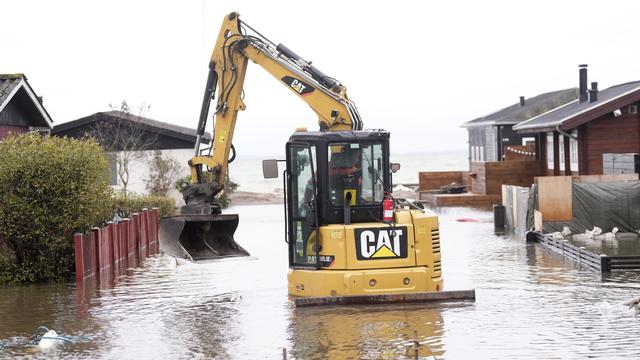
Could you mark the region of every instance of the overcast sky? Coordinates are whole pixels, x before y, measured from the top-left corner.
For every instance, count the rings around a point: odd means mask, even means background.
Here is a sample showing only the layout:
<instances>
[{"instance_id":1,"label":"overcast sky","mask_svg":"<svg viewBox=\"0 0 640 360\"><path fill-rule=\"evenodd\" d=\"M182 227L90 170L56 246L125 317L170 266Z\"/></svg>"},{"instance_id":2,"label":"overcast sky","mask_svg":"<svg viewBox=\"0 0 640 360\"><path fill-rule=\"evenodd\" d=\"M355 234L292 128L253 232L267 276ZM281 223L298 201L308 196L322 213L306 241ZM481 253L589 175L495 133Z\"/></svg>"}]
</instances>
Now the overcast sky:
<instances>
[{"instance_id":1,"label":"overcast sky","mask_svg":"<svg viewBox=\"0 0 640 360\"><path fill-rule=\"evenodd\" d=\"M598 81L600 88L640 79L640 48L638 44L640 2L634 1L384 1L201 1L43 1L24 0L1 2L2 28L0 35L0 73L25 73L57 125L103 110L125 98L132 105L150 104L149 118L196 128L208 60L224 14L237 10L243 20L275 42L284 44L345 85L360 111L366 128L382 128L392 132L392 153L452 151L466 148L467 135L460 124L517 102L520 95L531 97L544 92L578 86L578 64L589 63L589 81ZM316 115L280 83L256 65L250 65L245 84L247 110L240 113L234 142L241 155L282 155L285 141L296 127L317 128Z\"/></svg>"}]
</instances>

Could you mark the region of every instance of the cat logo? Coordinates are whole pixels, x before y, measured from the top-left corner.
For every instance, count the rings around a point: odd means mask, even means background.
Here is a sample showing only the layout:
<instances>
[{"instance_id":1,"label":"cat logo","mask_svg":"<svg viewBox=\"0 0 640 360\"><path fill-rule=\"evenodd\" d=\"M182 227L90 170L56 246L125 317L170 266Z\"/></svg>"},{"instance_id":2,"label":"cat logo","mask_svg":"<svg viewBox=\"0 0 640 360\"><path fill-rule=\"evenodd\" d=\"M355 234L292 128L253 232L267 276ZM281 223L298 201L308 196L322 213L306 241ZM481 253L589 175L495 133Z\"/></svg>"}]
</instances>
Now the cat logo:
<instances>
[{"instance_id":1,"label":"cat logo","mask_svg":"<svg viewBox=\"0 0 640 360\"><path fill-rule=\"evenodd\" d=\"M384 228L368 228L355 230L356 252L358 260L370 260L400 258L407 258L407 227L386 227Z\"/></svg>"},{"instance_id":2,"label":"cat logo","mask_svg":"<svg viewBox=\"0 0 640 360\"><path fill-rule=\"evenodd\" d=\"M309 84L308 84L300 80L290 76L284 76L281 80L288 85L295 91L299 94L303 96L305 96L311 93L316 89Z\"/></svg>"}]
</instances>

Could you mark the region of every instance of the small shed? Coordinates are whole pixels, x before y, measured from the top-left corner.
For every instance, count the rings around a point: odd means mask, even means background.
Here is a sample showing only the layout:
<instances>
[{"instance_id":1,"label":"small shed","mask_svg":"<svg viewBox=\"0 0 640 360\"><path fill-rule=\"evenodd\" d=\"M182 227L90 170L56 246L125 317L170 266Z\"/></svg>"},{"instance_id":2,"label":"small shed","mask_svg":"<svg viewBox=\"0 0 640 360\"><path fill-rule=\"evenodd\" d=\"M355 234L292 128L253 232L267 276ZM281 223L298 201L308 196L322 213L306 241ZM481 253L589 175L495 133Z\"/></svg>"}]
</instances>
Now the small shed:
<instances>
[{"instance_id":1,"label":"small shed","mask_svg":"<svg viewBox=\"0 0 640 360\"><path fill-rule=\"evenodd\" d=\"M603 158L617 154L640 154L640 115L637 110L640 105L640 81L634 81L613 86L599 91L597 82L591 82L591 89L587 89L587 65L581 65L579 72L580 86L578 99L514 126L517 133L526 136L539 135L541 155L539 159L544 175L598 175L604 173Z\"/></svg>"},{"instance_id":2,"label":"small shed","mask_svg":"<svg viewBox=\"0 0 640 360\"><path fill-rule=\"evenodd\" d=\"M469 139L468 143L469 149L469 162L488 162L510 160L528 160L536 158L535 139L532 135L516 134L512 127L517 124L574 100L578 97L578 88L569 88L561 90L544 93L530 98L520 97L519 102L492 113L464 123L462 127L468 129Z\"/></svg>"},{"instance_id":3,"label":"small shed","mask_svg":"<svg viewBox=\"0 0 640 360\"><path fill-rule=\"evenodd\" d=\"M135 130L141 132L135 136L153 138L153 142L145 142L145 150L194 149L197 135L195 129L167 123L121 111L110 111L106 112L100 112L78 119L57 125L52 129L52 135L59 136L65 136L73 138L81 138L92 135L97 129L102 130L105 126L114 127L127 131ZM208 144L211 139L210 134L204 134L202 144ZM112 139L105 139L106 142L119 144ZM114 132L107 135L123 135ZM117 148L113 150L119 151L124 150Z\"/></svg>"},{"instance_id":4,"label":"small shed","mask_svg":"<svg viewBox=\"0 0 640 360\"><path fill-rule=\"evenodd\" d=\"M42 104L42 98L38 97L27 81L27 77L23 74L0 74L0 141L11 134L20 134L34 131L49 134L53 126L53 122L50 116Z\"/></svg>"},{"instance_id":5,"label":"small shed","mask_svg":"<svg viewBox=\"0 0 640 360\"><path fill-rule=\"evenodd\" d=\"M126 151L134 151L139 152L141 156L136 156L128 167L129 173L129 181L127 185L127 190L137 193L146 193L145 179L149 176L150 171L149 164L151 158L158 150L163 158L172 158L182 165L178 178L189 174L188 162L195 154L195 146L197 135L197 130L119 111L100 112L55 126L51 132L52 136L76 138L97 137L103 145L108 155L113 154L112 158L116 158ZM112 161L111 166L111 185L118 190L122 190L123 184L118 177L119 170L117 161ZM211 135L206 133L202 136L201 144L206 145L211 143ZM172 190L171 195L180 200L181 196L176 192Z\"/></svg>"}]
</instances>

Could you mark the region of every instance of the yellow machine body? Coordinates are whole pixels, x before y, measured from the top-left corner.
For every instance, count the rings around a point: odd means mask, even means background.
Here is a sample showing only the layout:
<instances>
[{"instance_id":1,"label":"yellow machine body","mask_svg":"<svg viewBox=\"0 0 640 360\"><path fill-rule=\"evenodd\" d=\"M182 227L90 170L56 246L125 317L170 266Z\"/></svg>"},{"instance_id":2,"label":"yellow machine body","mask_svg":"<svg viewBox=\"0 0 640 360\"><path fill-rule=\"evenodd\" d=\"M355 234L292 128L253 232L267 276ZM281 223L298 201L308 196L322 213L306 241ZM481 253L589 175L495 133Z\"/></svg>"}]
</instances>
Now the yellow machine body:
<instances>
[{"instance_id":1,"label":"yellow machine body","mask_svg":"<svg viewBox=\"0 0 640 360\"><path fill-rule=\"evenodd\" d=\"M308 297L392 294L411 293L442 290L443 283L441 265L439 229L437 216L429 210L399 210L394 213L394 227L407 227L407 246L408 250L406 258L393 258L393 249L389 249L386 244L394 244L386 239L376 239L370 244L375 251L370 259L358 260L356 242L361 240L355 238L356 229L384 228L390 226L384 223L373 222L369 223L357 223L348 225L334 224L320 227L321 250L319 254L321 259L331 259L330 263L323 261L324 266L319 269L291 268L288 273L288 290L290 295ZM377 254L381 255L382 259L376 259Z\"/></svg>"}]
</instances>

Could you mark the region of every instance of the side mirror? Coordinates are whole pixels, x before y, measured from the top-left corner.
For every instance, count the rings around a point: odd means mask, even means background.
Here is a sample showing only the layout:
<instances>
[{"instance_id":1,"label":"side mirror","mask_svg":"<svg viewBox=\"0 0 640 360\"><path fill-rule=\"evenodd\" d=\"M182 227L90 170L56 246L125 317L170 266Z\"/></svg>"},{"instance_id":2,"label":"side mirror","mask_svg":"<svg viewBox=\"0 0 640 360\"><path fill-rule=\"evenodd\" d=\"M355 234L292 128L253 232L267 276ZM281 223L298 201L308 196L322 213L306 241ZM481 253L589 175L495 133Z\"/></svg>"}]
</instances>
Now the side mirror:
<instances>
[{"instance_id":1,"label":"side mirror","mask_svg":"<svg viewBox=\"0 0 640 360\"><path fill-rule=\"evenodd\" d=\"M401 165L398 163L391 163L390 165L390 169L392 173L396 173L399 169L400 171Z\"/></svg>"},{"instance_id":2,"label":"side mirror","mask_svg":"<svg viewBox=\"0 0 640 360\"><path fill-rule=\"evenodd\" d=\"M266 159L262 161L263 175L265 179L267 179L278 178L279 174L278 167L278 161L275 159Z\"/></svg>"}]
</instances>

